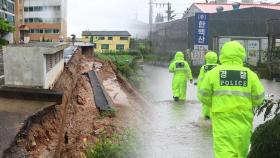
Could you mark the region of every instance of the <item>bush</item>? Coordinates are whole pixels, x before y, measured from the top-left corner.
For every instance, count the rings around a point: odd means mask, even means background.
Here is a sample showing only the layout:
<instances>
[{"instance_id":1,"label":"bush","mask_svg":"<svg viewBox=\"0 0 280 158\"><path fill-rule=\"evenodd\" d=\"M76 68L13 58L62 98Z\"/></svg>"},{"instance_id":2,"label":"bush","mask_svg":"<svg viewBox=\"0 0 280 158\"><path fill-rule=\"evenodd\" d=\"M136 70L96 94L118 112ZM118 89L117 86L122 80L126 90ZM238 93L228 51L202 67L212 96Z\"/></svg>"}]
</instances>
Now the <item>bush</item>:
<instances>
[{"instance_id":1,"label":"bush","mask_svg":"<svg viewBox=\"0 0 280 158\"><path fill-rule=\"evenodd\" d=\"M116 114L117 110L113 108L110 108L110 109L102 111L101 112L101 116L102 118L106 117L110 117L111 118L116 117Z\"/></svg>"},{"instance_id":2,"label":"bush","mask_svg":"<svg viewBox=\"0 0 280 158\"><path fill-rule=\"evenodd\" d=\"M268 99L266 99L264 105L257 109L256 111L257 115L264 114L264 120L266 120L274 116L274 118L257 127L252 136L251 141L251 150L248 156L248 158L280 158L280 105L280 100Z\"/></svg>"},{"instance_id":3,"label":"bush","mask_svg":"<svg viewBox=\"0 0 280 158\"><path fill-rule=\"evenodd\" d=\"M133 155L135 154L136 148L136 140L132 131L130 130L126 130L121 134L114 134L110 137L103 134L99 137L99 139L95 145L91 146L90 145L86 151L86 157L89 158L123 158L134 157Z\"/></svg>"},{"instance_id":4,"label":"bush","mask_svg":"<svg viewBox=\"0 0 280 158\"><path fill-rule=\"evenodd\" d=\"M9 44L9 41L8 41L4 39L0 39L0 46L4 46Z\"/></svg>"},{"instance_id":5,"label":"bush","mask_svg":"<svg viewBox=\"0 0 280 158\"><path fill-rule=\"evenodd\" d=\"M118 70L120 72L126 77L128 78L133 75L135 75L136 72L138 68L136 62L135 62L138 57L139 59L139 54L138 56L136 52L129 53L123 52L117 52L113 53L112 52L108 53L96 53L95 56L100 59L103 60L107 61L111 61L114 63Z\"/></svg>"}]
</instances>

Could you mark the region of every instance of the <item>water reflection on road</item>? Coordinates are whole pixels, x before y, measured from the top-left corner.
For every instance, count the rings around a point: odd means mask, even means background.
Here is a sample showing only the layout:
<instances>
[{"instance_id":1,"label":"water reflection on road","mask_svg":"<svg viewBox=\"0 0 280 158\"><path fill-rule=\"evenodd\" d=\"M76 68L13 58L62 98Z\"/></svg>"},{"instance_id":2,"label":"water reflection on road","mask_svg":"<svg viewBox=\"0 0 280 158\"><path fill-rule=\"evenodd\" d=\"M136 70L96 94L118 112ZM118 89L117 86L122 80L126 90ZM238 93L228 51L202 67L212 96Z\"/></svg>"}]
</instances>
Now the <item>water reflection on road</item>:
<instances>
[{"instance_id":1,"label":"water reflection on road","mask_svg":"<svg viewBox=\"0 0 280 158\"><path fill-rule=\"evenodd\" d=\"M145 66L142 74L145 78L145 82L142 87L145 91L146 96L150 99L153 104L150 109L152 116L146 128L146 137L141 140L144 142L144 148L139 157L152 158L213 158L212 137L210 123L201 119L201 106L196 95L196 86L188 83L187 97L188 101L176 103L172 101L171 83L172 79L172 74L169 73L167 68L151 66ZM269 94L278 93L280 87L279 83L262 80ZM254 125L256 126L262 122L262 117L260 117L255 119Z\"/></svg>"}]
</instances>

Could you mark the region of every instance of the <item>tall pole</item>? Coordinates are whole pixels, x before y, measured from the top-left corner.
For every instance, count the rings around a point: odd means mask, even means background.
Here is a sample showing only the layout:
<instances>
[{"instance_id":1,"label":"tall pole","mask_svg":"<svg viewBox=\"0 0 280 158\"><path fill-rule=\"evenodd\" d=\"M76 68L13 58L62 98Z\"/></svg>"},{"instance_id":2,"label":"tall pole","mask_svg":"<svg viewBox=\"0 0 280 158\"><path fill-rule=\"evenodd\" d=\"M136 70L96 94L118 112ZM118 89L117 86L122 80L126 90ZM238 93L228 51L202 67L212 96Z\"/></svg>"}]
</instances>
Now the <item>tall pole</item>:
<instances>
[{"instance_id":1,"label":"tall pole","mask_svg":"<svg viewBox=\"0 0 280 158\"><path fill-rule=\"evenodd\" d=\"M151 49L152 43L152 34L153 20L153 0L150 0L149 7L149 33L150 47Z\"/></svg>"},{"instance_id":2,"label":"tall pole","mask_svg":"<svg viewBox=\"0 0 280 158\"><path fill-rule=\"evenodd\" d=\"M168 6L167 13L167 17L168 23L170 21L171 17L171 5L168 1L167 7Z\"/></svg>"}]
</instances>

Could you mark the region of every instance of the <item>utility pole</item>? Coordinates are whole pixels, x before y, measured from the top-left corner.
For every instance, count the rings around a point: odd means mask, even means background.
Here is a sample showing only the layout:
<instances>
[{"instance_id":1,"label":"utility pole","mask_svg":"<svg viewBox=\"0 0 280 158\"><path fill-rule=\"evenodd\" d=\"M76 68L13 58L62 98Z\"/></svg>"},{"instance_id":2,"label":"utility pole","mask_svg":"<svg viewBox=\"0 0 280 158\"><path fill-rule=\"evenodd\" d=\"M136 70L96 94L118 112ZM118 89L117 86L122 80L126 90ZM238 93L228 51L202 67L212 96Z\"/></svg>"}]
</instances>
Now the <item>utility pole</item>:
<instances>
[{"instance_id":1,"label":"utility pole","mask_svg":"<svg viewBox=\"0 0 280 158\"><path fill-rule=\"evenodd\" d=\"M168 2L167 4L168 8L166 12L167 14L167 18L168 22L174 19L176 15L172 14L174 13L174 10L171 9L171 3Z\"/></svg>"},{"instance_id":2,"label":"utility pole","mask_svg":"<svg viewBox=\"0 0 280 158\"><path fill-rule=\"evenodd\" d=\"M152 34L153 20L153 0L150 0L149 7L149 37L150 49L152 46Z\"/></svg>"}]
</instances>

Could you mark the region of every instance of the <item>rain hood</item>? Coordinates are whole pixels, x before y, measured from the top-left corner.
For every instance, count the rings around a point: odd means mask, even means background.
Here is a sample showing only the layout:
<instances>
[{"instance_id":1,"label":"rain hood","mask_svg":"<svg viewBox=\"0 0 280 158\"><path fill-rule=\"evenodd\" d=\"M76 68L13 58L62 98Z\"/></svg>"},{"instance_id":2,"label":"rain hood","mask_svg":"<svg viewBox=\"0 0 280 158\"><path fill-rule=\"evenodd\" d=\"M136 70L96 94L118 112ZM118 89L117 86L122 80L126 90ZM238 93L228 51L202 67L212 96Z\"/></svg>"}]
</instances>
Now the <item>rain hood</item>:
<instances>
[{"instance_id":1,"label":"rain hood","mask_svg":"<svg viewBox=\"0 0 280 158\"><path fill-rule=\"evenodd\" d=\"M216 53L211 51L207 53L205 57L206 59L206 64L217 64L218 57Z\"/></svg>"},{"instance_id":2,"label":"rain hood","mask_svg":"<svg viewBox=\"0 0 280 158\"><path fill-rule=\"evenodd\" d=\"M184 54L181 52L177 52L175 56L175 60L184 60Z\"/></svg>"},{"instance_id":3,"label":"rain hood","mask_svg":"<svg viewBox=\"0 0 280 158\"><path fill-rule=\"evenodd\" d=\"M220 59L221 64L227 64L225 63L243 65L244 62L246 57L246 53L245 48L238 42L236 41L233 41L225 43L221 50L221 54Z\"/></svg>"}]
</instances>

